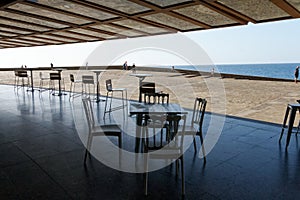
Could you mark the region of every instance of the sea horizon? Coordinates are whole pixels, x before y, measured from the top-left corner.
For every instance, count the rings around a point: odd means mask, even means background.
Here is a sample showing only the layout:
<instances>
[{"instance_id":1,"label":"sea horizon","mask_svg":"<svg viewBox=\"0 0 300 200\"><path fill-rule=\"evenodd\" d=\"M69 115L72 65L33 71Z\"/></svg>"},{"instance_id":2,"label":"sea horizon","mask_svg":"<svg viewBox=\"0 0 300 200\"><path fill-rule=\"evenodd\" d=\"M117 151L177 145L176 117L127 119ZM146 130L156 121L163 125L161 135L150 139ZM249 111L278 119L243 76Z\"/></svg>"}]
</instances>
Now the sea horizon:
<instances>
[{"instance_id":1,"label":"sea horizon","mask_svg":"<svg viewBox=\"0 0 300 200\"><path fill-rule=\"evenodd\" d=\"M172 69L173 66L175 70L186 70L206 72L212 72L212 69L216 73L229 74L240 75L251 76L271 78L288 79L294 79L294 71L296 66L300 65L300 63L291 63L256 63L250 64L252 63L240 64L222 64L200 65L160 65L152 66L148 65L140 66L141 67L149 68L153 68ZM93 66L77 66L71 65L69 66L54 66L57 67L62 67L66 68L70 67L95 67ZM29 68L50 68L50 66L29 66ZM8 69L14 67L6 67L2 70Z\"/></svg>"},{"instance_id":2,"label":"sea horizon","mask_svg":"<svg viewBox=\"0 0 300 200\"><path fill-rule=\"evenodd\" d=\"M205 65L173 65L174 69L185 70L199 71L208 72L214 71L214 73L232 74L237 75L254 76L271 78L288 79L294 79L294 71L296 67L296 66L300 65L300 63L263 63L259 64L259 63L252 64L246 63L248 64L227 64ZM168 68L172 68L172 66L157 66L155 67Z\"/></svg>"}]
</instances>

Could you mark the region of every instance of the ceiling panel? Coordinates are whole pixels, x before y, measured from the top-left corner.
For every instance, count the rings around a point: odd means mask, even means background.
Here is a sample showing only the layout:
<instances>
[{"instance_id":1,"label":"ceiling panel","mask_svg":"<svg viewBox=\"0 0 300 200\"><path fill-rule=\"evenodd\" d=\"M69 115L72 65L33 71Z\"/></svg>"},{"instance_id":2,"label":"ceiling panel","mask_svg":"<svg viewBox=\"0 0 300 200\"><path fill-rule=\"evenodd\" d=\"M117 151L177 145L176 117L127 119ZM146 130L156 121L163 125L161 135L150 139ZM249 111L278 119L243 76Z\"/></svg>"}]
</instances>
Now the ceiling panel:
<instances>
[{"instance_id":1,"label":"ceiling panel","mask_svg":"<svg viewBox=\"0 0 300 200\"><path fill-rule=\"evenodd\" d=\"M32 33L32 32L20 30L18 30L11 28L1 27L0 25L0 31L5 31L10 32L16 34L28 34Z\"/></svg>"},{"instance_id":2,"label":"ceiling panel","mask_svg":"<svg viewBox=\"0 0 300 200\"><path fill-rule=\"evenodd\" d=\"M88 0L86 1L92 2L96 4L110 8L114 10L120 11L124 13L131 14L137 13L150 10L149 8L139 5L130 1L122 0Z\"/></svg>"},{"instance_id":3,"label":"ceiling panel","mask_svg":"<svg viewBox=\"0 0 300 200\"><path fill-rule=\"evenodd\" d=\"M191 2L191 0L147 0L147 2L150 2L157 5L161 7L164 7L177 4L187 2Z\"/></svg>"},{"instance_id":4,"label":"ceiling panel","mask_svg":"<svg viewBox=\"0 0 300 200\"><path fill-rule=\"evenodd\" d=\"M114 15L106 12L100 11L96 9L84 6L78 5L80 4L73 3L69 1L59 0L39 0L38 3L41 4L56 8L70 12L71 12L85 16L91 17L99 20L103 20L117 17L117 15Z\"/></svg>"},{"instance_id":5,"label":"ceiling panel","mask_svg":"<svg viewBox=\"0 0 300 200\"><path fill-rule=\"evenodd\" d=\"M12 13L5 11L1 11L0 9L0 16L22 21L27 22L33 23L39 25L46 26L54 28L64 28L68 27L68 26L61 24L47 21L36 18L26 16L18 14Z\"/></svg>"},{"instance_id":6,"label":"ceiling panel","mask_svg":"<svg viewBox=\"0 0 300 200\"><path fill-rule=\"evenodd\" d=\"M70 32L79 33L92 36L97 37L105 38L106 39L111 38L115 38L115 36L114 35L116 34L113 35L106 34L97 32L84 29L80 28L76 29L75 29L68 31Z\"/></svg>"},{"instance_id":7,"label":"ceiling panel","mask_svg":"<svg viewBox=\"0 0 300 200\"><path fill-rule=\"evenodd\" d=\"M119 28L114 26L108 25L95 25L90 27L104 31L108 31L116 34L117 35L122 35L130 37L135 37L145 35L141 33L133 30L123 29L125 28Z\"/></svg>"},{"instance_id":8,"label":"ceiling panel","mask_svg":"<svg viewBox=\"0 0 300 200\"><path fill-rule=\"evenodd\" d=\"M79 42L79 40L67 38L57 36L51 35L47 35L42 34L38 35L35 36L42 38L51 39L64 42L67 43L72 43Z\"/></svg>"},{"instance_id":9,"label":"ceiling panel","mask_svg":"<svg viewBox=\"0 0 300 200\"><path fill-rule=\"evenodd\" d=\"M1 25L1 24L17 27L27 29L31 31L37 31L41 32L50 30L51 29L37 26L24 23L16 22L12 20L8 20L2 19L0 17L0 27Z\"/></svg>"},{"instance_id":10,"label":"ceiling panel","mask_svg":"<svg viewBox=\"0 0 300 200\"><path fill-rule=\"evenodd\" d=\"M300 1L298 0L287 0L287 2L288 2L297 9L300 10Z\"/></svg>"},{"instance_id":11,"label":"ceiling panel","mask_svg":"<svg viewBox=\"0 0 300 200\"><path fill-rule=\"evenodd\" d=\"M45 43L37 42L33 42L25 40L17 39L11 38L13 39L8 39L7 41L15 42L26 43L24 44L35 45L42 45Z\"/></svg>"},{"instance_id":12,"label":"ceiling panel","mask_svg":"<svg viewBox=\"0 0 300 200\"><path fill-rule=\"evenodd\" d=\"M3 36L12 37L17 36L17 34L9 33L0 31L0 35Z\"/></svg>"},{"instance_id":13,"label":"ceiling panel","mask_svg":"<svg viewBox=\"0 0 300 200\"><path fill-rule=\"evenodd\" d=\"M274 18L276 19L277 18L288 17L289 15L270 1L266 0L242 0L244 1L236 0L221 0L217 2L219 2L229 7L258 21L265 20L269 20Z\"/></svg>"},{"instance_id":14,"label":"ceiling panel","mask_svg":"<svg viewBox=\"0 0 300 200\"><path fill-rule=\"evenodd\" d=\"M160 28L150 25L133 20L128 20L124 20L115 22L113 23L116 24L130 28L136 30L142 31L147 33L154 34L160 33L167 32L167 30L162 28Z\"/></svg>"},{"instance_id":15,"label":"ceiling panel","mask_svg":"<svg viewBox=\"0 0 300 200\"><path fill-rule=\"evenodd\" d=\"M60 42L52 40L42 39L37 37L33 37L28 36L24 37L21 37L21 39L23 39L35 41L45 43L57 44L61 44L63 42Z\"/></svg>"},{"instance_id":16,"label":"ceiling panel","mask_svg":"<svg viewBox=\"0 0 300 200\"><path fill-rule=\"evenodd\" d=\"M72 16L61 14L57 12L52 12L48 10L43 9L39 9L35 7L29 5L19 4L15 4L9 7L9 8L21 11L38 15L50 18L64 21L75 24L83 24L92 22L84 19L78 18Z\"/></svg>"},{"instance_id":17,"label":"ceiling panel","mask_svg":"<svg viewBox=\"0 0 300 200\"><path fill-rule=\"evenodd\" d=\"M95 37L84 36L82 35L69 32L55 32L51 34L55 35L64 36L80 40L92 41L98 39Z\"/></svg>"},{"instance_id":18,"label":"ceiling panel","mask_svg":"<svg viewBox=\"0 0 300 200\"><path fill-rule=\"evenodd\" d=\"M166 25L170 27L175 27L173 28L179 29L184 31L193 29L197 29L202 28L202 27L195 25L187 21L182 20L178 18L173 17L163 13L160 13L156 14L148 15L143 17L141 17L148 20Z\"/></svg>"},{"instance_id":19,"label":"ceiling panel","mask_svg":"<svg viewBox=\"0 0 300 200\"><path fill-rule=\"evenodd\" d=\"M206 7L202 5L195 5L197 6L192 6L174 10L174 12L181 14L185 16L190 17L199 21L207 24L211 26L218 26L226 24L233 24L237 22L221 14Z\"/></svg>"}]
</instances>

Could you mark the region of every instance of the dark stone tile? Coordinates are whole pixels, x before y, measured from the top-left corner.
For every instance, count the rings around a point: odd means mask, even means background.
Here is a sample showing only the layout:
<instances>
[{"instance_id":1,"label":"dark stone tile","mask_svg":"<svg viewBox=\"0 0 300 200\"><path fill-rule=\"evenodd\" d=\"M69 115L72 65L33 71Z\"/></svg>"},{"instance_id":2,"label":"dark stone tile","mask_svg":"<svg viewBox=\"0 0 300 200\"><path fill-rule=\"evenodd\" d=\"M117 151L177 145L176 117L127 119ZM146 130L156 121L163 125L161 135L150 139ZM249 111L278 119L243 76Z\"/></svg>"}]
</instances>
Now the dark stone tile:
<instances>
[{"instance_id":1,"label":"dark stone tile","mask_svg":"<svg viewBox=\"0 0 300 200\"><path fill-rule=\"evenodd\" d=\"M30 161L13 166L3 169L4 172L13 185L15 190L17 194L20 199L70 199L70 196L50 177L38 166L34 163Z\"/></svg>"},{"instance_id":2,"label":"dark stone tile","mask_svg":"<svg viewBox=\"0 0 300 200\"><path fill-rule=\"evenodd\" d=\"M14 185L13 184L9 179L9 178L0 168L0 199L19 199L19 196Z\"/></svg>"},{"instance_id":3,"label":"dark stone tile","mask_svg":"<svg viewBox=\"0 0 300 200\"><path fill-rule=\"evenodd\" d=\"M2 168L8 166L14 165L25 161L28 161L29 159L18 147L11 143L7 143L9 144L4 144L0 145L0 167Z\"/></svg>"},{"instance_id":4,"label":"dark stone tile","mask_svg":"<svg viewBox=\"0 0 300 200\"><path fill-rule=\"evenodd\" d=\"M68 140L66 137L62 137L61 135L57 134L50 134L52 135L48 135L37 137L32 139L28 139L22 140L15 142L15 143L19 148L33 159L41 157L54 155L57 154L76 150L84 148L80 145Z\"/></svg>"}]
</instances>

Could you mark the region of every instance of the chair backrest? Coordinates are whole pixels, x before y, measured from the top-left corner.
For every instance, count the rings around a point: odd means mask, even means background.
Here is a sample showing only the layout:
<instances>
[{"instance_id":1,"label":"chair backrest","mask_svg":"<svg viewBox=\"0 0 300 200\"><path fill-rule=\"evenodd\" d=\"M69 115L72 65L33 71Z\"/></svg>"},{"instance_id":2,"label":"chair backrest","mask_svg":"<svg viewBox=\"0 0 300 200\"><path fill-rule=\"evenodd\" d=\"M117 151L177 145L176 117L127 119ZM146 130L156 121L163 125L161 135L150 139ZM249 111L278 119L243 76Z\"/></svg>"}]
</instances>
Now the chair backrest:
<instances>
[{"instance_id":1,"label":"chair backrest","mask_svg":"<svg viewBox=\"0 0 300 200\"><path fill-rule=\"evenodd\" d=\"M61 80L61 74L59 73L50 73L50 80Z\"/></svg>"},{"instance_id":2,"label":"chair backrest","mask_svg":"<svg viewBox=\"0 0 300 200\"><path fill-rule=\"evenodd\" d=\"M177 140L178 136L178 132L184 133L186 124L186 115L168 115L166 120L167 122L167 129L169 132L170 140ZM181 120L182 121L182 125L180 126L181 130L179 130L179 126ZM182 134L182 138L184 135L185 134ZM182 139L183 141L183 138Z\"/></svg>"},{"instance_id":3,"label":"chair backrest","mask_svg":"<svg viewBox=\"0 0 300 200\"><path fill-rule=\"evenodd\" d=\"M17 70L16 72L15 70L15 75L19 77L28 77L27 71L25 70Z\"/></svg>"},{"instance_id":4,"label":"chair backrest","mask_svg":"<svg viewBox=\"0 0 300 200\"><path fill-rule=\"evenodd\" d=\"M143 93L155 93L155 83L153 82L141 82L140 88L140 92Z\"/></svg>"},{"instance_id":5,"label":"chair backrest","mask_svg":"<svg viewBox=\"0 0 300 200\"><path fill-rule=\"evenodd\" d=\"M95 125L95 120L94 116L91 102L90 98L83 98L82 100L83 104L86 117L88 124L89 130L92 130Z\"/></svg>"},{"instance_id":6,"label":"chair backrest","mask_svg":"<svg viewBox=\"0 0 300 200\"><path fill-rule=\"evenodd\" d=\"M151 104L151 103L164 104L169 104L169 94L167 93L144 93L144 103Z\"/></svg>"},{"instance_id":7,"label":"chair backrest","mask_svg":"<svg viewBox=\"0 0 300 200\"><path fill-rule=\"evenodd\" d=\"M198 98L200 97L196 98L194 104L194 108L192 118L192 122L191 120L192 125L195 124L197 124L199 127L200 130L202 127L203 122L204 118L205 110L206 110L206 106L207 102L206 99L202 98Z\"/></svg>"},{"instance_id":8,"label":"chair backrest","mask_svg":"<svg viewBox=\"0 0 300 200\"><path fill-rule=\"evenodd\" d=\"M90 75L83 75L82 78L82 83L85 84L94 84L94 76Z\"/></svg>"},{"instance_id":9,"label":"chair backrest","mask_svg":"<svg viewBox=\"0 0 300 200\"><path fill-rule=\"evenodd\" d=\"M146 141L145 145L146 151L149 150L156 150L164 147L164 145L168 145L172 143L177 142L177 146L181 148L182 146L183 148L183 143L184 131L186 123L186 115L170 115L164 114L158 115L159 114L148 115L149 124L148 122L147 127L153 129L153 134L149 135L148 131L146 132L148 135L146 135ZM157 133L163 131L164 128L166 131L166 137L167 141L165 142L161 141L163 140L162 134L159 141L156 140L156 137ZM180 143L178 143L179 139L178 138L179 134L177 133L182 133ZM180 126L180 131L179 129Z\"/></svg>"},{"instance_id":10,"label":"chair backrest","mask_svg":"<svg viewBox=\"0 0 300 200\"><path fill-rule=\"evenodd\" d=\"M111 79L107 79L109 80L106 80L106 88L108 92L112 91L113 87L112 88L112 83Z\"/></svg>"},{"instance_id":11,"label":"chair backrest","mask_svg":"<svg viewBox=\"0 0 300 200\"><path fill-rule=\"evenodd\" d=\"M50 77L45 76L45 73L41 72L39 72L39 78L42 79L48 79Z\"/></svg>"},{"instance_id":12,"label":"chair backrest","mask_svg":"<svg viewBox=\"0 0 300 200\"><path fill-rule=\"evenodd\" d=\"M74 83L75 81L74 75L72 74L70 74L70 81Z\"/></svg>"}]
</instances>

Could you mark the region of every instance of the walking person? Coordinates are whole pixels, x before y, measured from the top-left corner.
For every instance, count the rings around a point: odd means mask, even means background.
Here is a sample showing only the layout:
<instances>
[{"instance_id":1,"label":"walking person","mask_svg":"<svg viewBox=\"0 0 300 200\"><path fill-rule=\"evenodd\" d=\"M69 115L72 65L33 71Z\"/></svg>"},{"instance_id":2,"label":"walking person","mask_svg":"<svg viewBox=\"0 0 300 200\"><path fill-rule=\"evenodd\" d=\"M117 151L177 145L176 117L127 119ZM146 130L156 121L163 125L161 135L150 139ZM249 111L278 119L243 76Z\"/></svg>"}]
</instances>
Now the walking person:
<instances>
[{"instance_id":1,"label":"walking person","mask_svg":"<svg viewBox=\"0 0 300 200\"><path fill-rule=\"evenodd\" d=\"M132 73L136 73L136 68L135 63L133 63L132 68Z\"/></svg>"},{"instance_id":2,"label":"walking person","mask_svg":"<svg viewBox=\"0 0 300 200\"><path fill-rule=\"evenodd\" d=\"M295 83L297 83L297 81L299 74L299 66L297 66L294 73L295 77Z\"/></svg>"},{"instance_id":3,"label":"walking person","mask_svg":"<svg viewBox=\"0 0 300 200\"><path fill-rule=\"evenodd\" d=\"M125 61L125 63L123 65L123 70L127 70L128 68L127 61Z\"/></svg>"}]
</instances>

